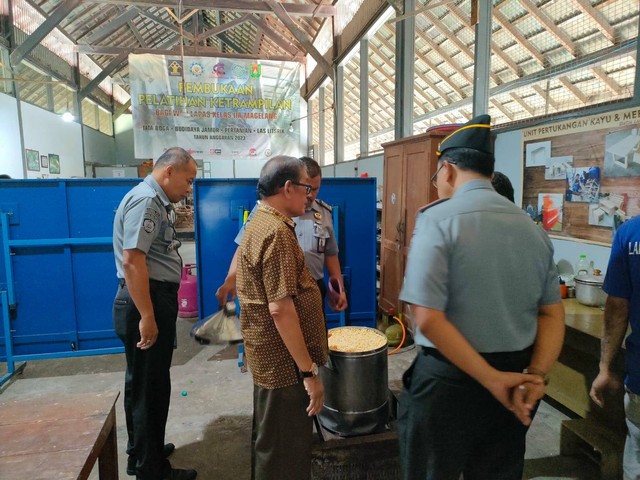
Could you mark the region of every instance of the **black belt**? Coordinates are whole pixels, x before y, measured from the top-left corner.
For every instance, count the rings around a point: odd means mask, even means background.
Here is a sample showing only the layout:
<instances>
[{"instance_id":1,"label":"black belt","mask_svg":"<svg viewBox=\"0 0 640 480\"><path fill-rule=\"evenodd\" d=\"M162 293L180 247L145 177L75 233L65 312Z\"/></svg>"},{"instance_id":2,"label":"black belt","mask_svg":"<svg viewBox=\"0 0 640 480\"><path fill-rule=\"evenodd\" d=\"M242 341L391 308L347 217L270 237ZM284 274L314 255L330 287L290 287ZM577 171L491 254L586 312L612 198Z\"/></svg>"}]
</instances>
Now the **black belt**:
<instances>
[{"instance_id":1,"label":"black belt","mask_svg":"<svg viewBox=\"0 0 640 480\"><path fill-rule=\"evenodd\" d=\"M150 279L149 282L149 286L155 289L168 290L177 290L181 284L178 283L161 281ZM124 288L126 285L126 280L119 277L118 281L121 288Z\"/></svg>"},{"instance_id":2,"label":"black belt","mask_svg":"<svg viewBox=\"0 0 640 480\"><path fill-rule=\"evenodd\" d=\"M484 353L480 352L479 353L482 357L490 363L492 362L512 359L524 355L531 355L534 346L531 346L519 351L495 352ZM451 363L440 351L435 348L431 347L422 346L422 353L425 355L434 357L444 362Z\"/></svg>"}]
</instances>

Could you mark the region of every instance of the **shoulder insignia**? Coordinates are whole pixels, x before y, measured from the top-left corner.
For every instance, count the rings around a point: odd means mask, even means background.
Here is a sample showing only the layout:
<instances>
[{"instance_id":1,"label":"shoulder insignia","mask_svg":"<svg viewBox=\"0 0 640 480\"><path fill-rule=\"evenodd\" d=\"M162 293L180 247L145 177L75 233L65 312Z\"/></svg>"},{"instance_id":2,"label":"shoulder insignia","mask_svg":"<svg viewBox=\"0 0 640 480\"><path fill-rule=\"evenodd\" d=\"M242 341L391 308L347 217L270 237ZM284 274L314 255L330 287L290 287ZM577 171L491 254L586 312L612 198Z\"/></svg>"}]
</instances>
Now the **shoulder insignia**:
<instances>
[{"instance_id":1,"label":"shoulder insignia","mask_svg":"<svg viewBox=\"0 0 640 480\"><path fill-rule=\"evenodd\" d=\"M447 198L442 198L444 199L439 199L421 207L418 209L418 213L422 213L428 209L443 203L449 199Z\"/></svg>"},{"instance_id":2,"label":"shoulder insignia","mask_svg":"<svg viewBox=\"0 0 640 480\"><path fill-rule=\"evenodd\" d=\"M316 198L316 203L330 212L332 212L332 206L321 200Z\"/></svg>"}]
</instances>

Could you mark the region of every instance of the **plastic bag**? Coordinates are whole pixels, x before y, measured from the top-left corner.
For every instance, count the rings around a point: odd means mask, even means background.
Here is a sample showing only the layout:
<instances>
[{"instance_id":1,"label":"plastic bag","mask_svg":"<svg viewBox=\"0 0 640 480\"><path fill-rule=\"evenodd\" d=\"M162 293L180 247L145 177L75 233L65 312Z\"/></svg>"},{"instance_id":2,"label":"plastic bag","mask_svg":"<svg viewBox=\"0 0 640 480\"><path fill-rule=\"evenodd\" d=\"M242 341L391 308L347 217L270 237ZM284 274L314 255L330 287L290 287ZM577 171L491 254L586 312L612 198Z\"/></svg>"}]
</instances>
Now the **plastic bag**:
<instances>
[{"instance_id":1,"label":"plastic bag","mask_svg":"<svg viewBox=\"0 0 640 480\"><path fill-rule=\"evenodd\" d=\"M242 341L239 319L235 313L235 303L229 302L225 307L214 314L197 322L191 329L191 336L197 341L202 344L214 344L237 343Z\"/></svg>"}]
</instances>

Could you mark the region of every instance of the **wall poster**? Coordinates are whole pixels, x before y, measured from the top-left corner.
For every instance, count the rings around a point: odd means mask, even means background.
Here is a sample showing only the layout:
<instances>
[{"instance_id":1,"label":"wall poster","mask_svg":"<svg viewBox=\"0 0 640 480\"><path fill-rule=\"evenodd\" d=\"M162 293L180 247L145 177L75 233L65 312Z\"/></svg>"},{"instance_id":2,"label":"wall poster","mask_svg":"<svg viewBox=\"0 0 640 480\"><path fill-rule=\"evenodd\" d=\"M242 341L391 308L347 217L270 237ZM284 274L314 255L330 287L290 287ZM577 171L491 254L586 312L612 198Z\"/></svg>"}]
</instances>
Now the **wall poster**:
<instances>
[{"instance_id":1,"label":"wall poster","mask_svg":"<svg viewBox=\"0 0 640 480\"><path fill-rule=\"evenodd\" d=\"M301 63L291 62L205 57L175 57L148 54L138 55L130 54L129 62L135 157L156 160L168 147L179 146L186 149L198 160L266 158L277 155L302 156L300 128L300 103Z\"/></svg>"},{"instance_id":2,"label":"wall poster","mask_svg":"<svg viewBox=\"0 0 640 480\"><path fill-rule=\"evenodd\" d=\"M523 130L524 177L523 188L523 205L530 215L554 236L588 240L601 243L610 244L616 228L627 219L640 214L640 106L623 110L571 119L551 124L541 125Z\"/></svg>"},{"instance_id":3,"label":"wall poster","mask_svg":"<svg viewBox=\"0 0 640 480\"><path fill-rule=\"evenodd\" d=\"M27 170L32 171L40 171L40 165L39 152L35 150L29 149L25 149L26 155L27 166Z\"/></svg>"}]
</instances>

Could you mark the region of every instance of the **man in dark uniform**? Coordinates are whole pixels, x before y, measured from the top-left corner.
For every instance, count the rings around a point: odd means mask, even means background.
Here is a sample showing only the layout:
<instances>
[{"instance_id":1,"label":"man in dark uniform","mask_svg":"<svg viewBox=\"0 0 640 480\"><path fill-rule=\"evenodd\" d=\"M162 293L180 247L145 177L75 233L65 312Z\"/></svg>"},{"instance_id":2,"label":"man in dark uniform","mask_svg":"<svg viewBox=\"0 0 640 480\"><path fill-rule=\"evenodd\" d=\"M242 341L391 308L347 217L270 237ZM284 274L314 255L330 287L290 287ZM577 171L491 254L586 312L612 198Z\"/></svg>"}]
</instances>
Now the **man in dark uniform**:
<instances>
[{"instance_id":1,"label":"man in dark uniform","mask_svg":"<svg viewBox=\"0 0 640 480\"><path fill-rule=\"evenodd\" d=\"M422 347L403 379L405 388L399 406L399 433L404 479L436 480L481 479L521 480L524 461L525 435L538 402L543 397L546 375L560 354L564 333L564 313L560 298L552 245L546 235L522 210L493 190L490 180L494 163L488 115L481 115L455 131L441 142L437 169L433 177L440 196L451 198L423 209L417 217L400 298L411 305L411 317L415 323L416 343Z\"/></svg>"},{"instance_id":2,"label":"man in dark uniform","mask_svg":"<svg viewBox=\"0 0 640 480\"><path fill-rule=\"evenodd\" d=\"M177 249L181 243L175 238L173 202L178 202L191 192L192 184L197 172L196 162L184 149L175 147L167 150L157 161L150 175L124 196L114 218L113 243L119 286L113 308L114 325L116 333L124 344L127 364L124 402L128 435L127 452L129 456L127 472L141 480L193 480L198 474L193 470L173 469L166 458L175 449L172 444L163 445L170 400L170 369L175 339L175 326L178 310L177 293L181 276L182 261Z\"/></svg>"}]
</instances>

